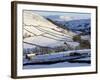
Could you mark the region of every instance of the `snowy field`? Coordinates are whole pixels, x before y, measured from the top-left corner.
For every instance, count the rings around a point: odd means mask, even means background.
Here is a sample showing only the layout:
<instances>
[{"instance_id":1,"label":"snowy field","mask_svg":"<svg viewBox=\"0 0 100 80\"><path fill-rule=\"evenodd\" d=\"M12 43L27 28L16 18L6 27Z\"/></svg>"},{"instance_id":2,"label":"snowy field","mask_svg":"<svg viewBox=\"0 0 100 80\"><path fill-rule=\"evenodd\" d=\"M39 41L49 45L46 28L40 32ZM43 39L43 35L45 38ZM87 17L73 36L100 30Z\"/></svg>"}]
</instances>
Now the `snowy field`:
<instances>
[{"instance_id":1,"label":"snowy field","mask_svg":"<svg viewBox=\"0 0 100 80\"><path fill-rule=\"evenodd\" d=\"M55 68L68 67L78 67L89 66L92 64L90 63L85 62L84 61L89 61L91 62L91 57L89 56L87 57L82 58L78 59L74 59L77 60L78 60L78 61L75 62L68 62L67 60L62 62L60 62L49 64L33 64L25 65L24 64L23 69L33 69L46 68ZM74 52L75 51L76 52L80 52L81 53L86 52L90 53L92 51L89 49L86 49L82 50L78 50L74 51L76 50L71 51L67 51L67 53ZM28 61L28 60L24 58L24 63L27 63L31 61ZM61 54L63 53L58 53L62 55L67 54L65 53ZM82 61L84 62L80 62L77 62L79 61ZM51 55L56 55L57 54L53 54ZM46 56L47 56L47 55L46 54ZM54 57L55 57L56 56L54 56ZM69 57L70 59L70 56ZM33 58L33 60L34 60L34 59Z\"/></svg>"},{"instance_id":2,"label":"snowy field","mask_svg":"<svg viewBox=\"0 0 100 80\"><path fill-rule=\"evenodd\" d=\"M84 63L71 63L66 61L66 62L57 63L53 64L45 65L31 65L23 66L23 69L33 69L46 68L56 68L69 67L77 67L90 66L92 64ZM88 58L84 58L86 59L90 59L89 56Z\"/></svg>"}]
</instances>

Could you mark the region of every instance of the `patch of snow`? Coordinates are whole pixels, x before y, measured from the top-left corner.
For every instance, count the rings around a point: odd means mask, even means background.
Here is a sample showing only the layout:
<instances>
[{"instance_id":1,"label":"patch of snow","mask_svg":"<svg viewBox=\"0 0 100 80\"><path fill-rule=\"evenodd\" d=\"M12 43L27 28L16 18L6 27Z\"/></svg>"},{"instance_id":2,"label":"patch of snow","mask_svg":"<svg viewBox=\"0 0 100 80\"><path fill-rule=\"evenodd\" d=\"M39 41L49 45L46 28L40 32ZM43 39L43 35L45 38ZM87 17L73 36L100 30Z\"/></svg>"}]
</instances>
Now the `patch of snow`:
<instances>
[{"instance_id":1,"label":"patch of snow","mask_svg":"<svg viewBox=\"0 0 100 80\"><path fill-rule=\"evenodd\" d=\"M85 35L80 37L82 38L80 39L91 41L91 36L89 35Z\"/></svg>"}]
</instances>

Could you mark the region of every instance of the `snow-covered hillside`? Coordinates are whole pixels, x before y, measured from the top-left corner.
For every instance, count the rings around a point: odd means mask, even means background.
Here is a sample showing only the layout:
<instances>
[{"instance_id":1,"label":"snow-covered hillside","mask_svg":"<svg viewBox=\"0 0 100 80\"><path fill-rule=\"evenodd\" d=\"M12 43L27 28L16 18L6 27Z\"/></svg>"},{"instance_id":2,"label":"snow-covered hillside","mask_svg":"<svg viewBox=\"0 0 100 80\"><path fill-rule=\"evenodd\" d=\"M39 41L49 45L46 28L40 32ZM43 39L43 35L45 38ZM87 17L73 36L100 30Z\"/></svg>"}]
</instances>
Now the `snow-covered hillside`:
<instances>
[{"instance_id":1,"label":"snow-covered hillside","mask_svg":"<svg viewBox=\"0 0 100 80\"><path fill-rule=\"evenodd\" d=\"M48 31L52 33L56 33L54 35L64 36L68 35L66 36L70 35L70 37L74 35L75 34L71 32L63 29L55 25L43 17L38 14L34 13L31 11L24 11L23 16L24 14L24 19L23 24L25 29L29 30L30 32L34 32L34 34L39 35L43 33L47 33ZM45 31L42 31L43 30Z\"/></svg>"},{"instance_id":2,"label":"snow-covered hillside","mask_svg":"<svg viewBox=\"0 0 100 80\"><path fill-rule=\"evenodd\" d=\"M69 43L67 44L73 46L77 45L75 46L80 45L76 42L72 42L74 41L72 39L74 35L76 35L74 32L64 29L54 24L42 16L38 14L34 13L31 11L24 11L23 14L23 38L24 36L23 40L24 44L24 48L34 48L35 46L50 47L60 46L65 45L64 42ZM28 44L27 44L28 43L32 43L32 45ZM28 42L26 43L25 42L26 42Z\"/></svg>"},{"instance_id":3,"label":"snow-covered hillside","mask_svg":"<svg viewBox=\"0 0 100 80\"><path fill-rule=\"evenodd\" d=\"M78 34L83 33L81 34L88 35L91 33L91 19L87 17L88 18L79 18L75 19L65 20L59 19L60 16L56 15L52 16L53 15L50 16L46 16L46 18L54 22L55 24L65 27L65 28L70 30ZM78 15L77 17L79 17ZM76 17L76 16L75 15L75 17Z\"/></svg>"}]
</instances>

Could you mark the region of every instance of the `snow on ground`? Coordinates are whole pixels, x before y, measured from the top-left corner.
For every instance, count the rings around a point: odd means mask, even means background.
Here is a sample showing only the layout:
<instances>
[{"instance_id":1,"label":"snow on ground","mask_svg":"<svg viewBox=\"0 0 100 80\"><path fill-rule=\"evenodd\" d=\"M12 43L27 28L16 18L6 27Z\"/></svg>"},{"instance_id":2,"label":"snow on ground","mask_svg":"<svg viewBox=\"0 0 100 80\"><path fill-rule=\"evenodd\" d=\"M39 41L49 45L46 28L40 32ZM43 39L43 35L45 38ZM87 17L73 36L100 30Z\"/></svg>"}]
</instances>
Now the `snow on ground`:
<instances>
[{"instance_id":1,"label":"snow on ground","mask_svg":"<svg viewBox=\"0 0 100 80\"><path fill-rule=\"evenodd\" d=\"M60 41L58 41L44 37L40 36L34 36L36 37L32 37L24 39L24 42L27 42L37 44L45 47L46 46L53 47L54 46L58 46L64 43ZM26 46L27 48L27 45Z\"/></svg>"},{"instance_id":2,"label":"snow on ground","mask_svg":"<svg viewBox=\"0 0 100 80\"><path fill-rule=\"evenodd\" d=\"M35 65L37 64L31 65L27 65L23 66L23 69L32 69L45 68L54 68L67 67L79 67L83 66L81 67L85 66L89 66L92 64L84 63L71 63L66 61L64 62L52 64L47 64ZM58 58L60 56L74 52L86 53L90 53L91 52L90 49L86 49L82 50L75 50L62 52L51 54L47 54L42 56L43 59L43 56L48 59L49 58L53 57L51 58L55 57L54 58L58 56ZM91 60L91 58L89 57L84 57L86 58L77 59L80 60ZM26 59L24 59L24 63L31 62ZM39 55L38 58L41 59L41 55ZM59 54L60 55L58 55L58 54ZM35 57L34 58L35 60Z\"/></svg>"},{"instance_id":3,"label":"snow on ground","mask_svg":"<svg viewBox=\"0 0 100 80\"><path fill-rule=\"evenodd\" d=\"M39 60L37 61L41 60L45 61L43 60L48 60L58 58L63 59L61 58L66 58L68 54L68 58L72 56L69 56L70 53L74 53L74 52L82 54L87 53L91 54L89 53L91 52L90 49L85 49L83 50L76 50L66 51L54 53L42 55L33 56L33 57L32 61ZM29 62L31 62L30 60ZM88 57L88 54L87 55ZM74 56L73 55L73 57L74 57ZM25 63L26 63L26 62L25 61Z\"/></svg>"},{"instance_id":4,"label":"snow on ground","mask_svg":"<svg viewBox=\"0 0 100 80\"><path fill-rule=\"evenodd\" d=\"M91 36L89 35L83 35L85 36L81 36L81 39L90 41L91 40Z\"/></svg>"},{"instance_id":5,"label":"snow on ground","mask_svg":"<svg viewBox=\"0 0 100 80\"><path fill-rule=\"evenodd\" d=\"M24 11L23 15L24 13L24 21L23 26L24 24L24 29L26 29L31 32L36 34L37 35L45 33L49 34L53 34L57 36L57 35L62 37L67 36L67 37L71 37L76 34L70 31L64 30L66 29L61 28L58 26L57 26L46 19L40 15L32 12L33 11ZM23 30L24 34L22 35L24 35L26 31L24 32Z\"/></svg>"},{"instance_id":6,"label":"snow on ground","mask_svg":"<svg viewBox=\"0 0 100 80\"><path fill-rule=\"evenodd\" d=\"M64 67L62 68L67 67L83 67L90 66L92 64L82 63L72 63L66 62L63 62L54 64L46 65L31 65L23 66L23 69L33 69L46 68L61 68Z\"/></svg>"},{"instance_id":7,"label":"snow on ground","mask_svg":"<svg viewBox=\"0 0 100 80\"><path fill-rule=\"evenodd\" d=\"M51 47L63 45L65 41L72 42L73 40L72 41L72 36L73 36L76 34L70 31L66 31L68 30L61 28L58 26L57 26L46 19L42 16L38 14L34 13L31 11L24 11L23 15L24 15L23 30L23 36L27 35L31 35L33 37L26 37L22 40L25 42L36 44L42 46L47 46ZM24 48L32 47L31 48L33 47L26 44L22 45L24 46Z\"/></svg>"},{"instance_id":8,"label":"snow on ground","mask_svg":"<svg viewBox=\"0 0 100 80\"><path fill-rule=\"evenodd\" d=\"M37 46L26 44L27 43L23 43L23 48L25 49L29 49L27 48L31 49L36 47Z\"/></svg>"},{"instance_id":9,"label":"snow on ground","mask_svg":"<svg viewBox=\"0 0 100 80\"><path fill-rule=\"evenodd\" d=\"M79 60L91 60L91 57L85 57L87 58L76 59Z\"/></svg>"}]
</instances>

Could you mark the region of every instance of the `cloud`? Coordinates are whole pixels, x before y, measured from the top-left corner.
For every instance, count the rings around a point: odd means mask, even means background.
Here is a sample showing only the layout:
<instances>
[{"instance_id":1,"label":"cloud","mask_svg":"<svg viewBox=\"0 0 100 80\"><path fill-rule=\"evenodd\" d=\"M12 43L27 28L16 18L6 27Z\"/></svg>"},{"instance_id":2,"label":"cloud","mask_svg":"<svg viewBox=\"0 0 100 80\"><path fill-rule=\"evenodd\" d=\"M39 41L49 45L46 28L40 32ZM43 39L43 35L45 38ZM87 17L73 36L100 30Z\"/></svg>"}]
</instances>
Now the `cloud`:
<instances>
[{"instance_id":1,"label":"cloud","mask_svg":"<svg viewBox=\"0 0 100 80\"><path fill-rule=\"evenodd\" d=\"M63 20L70 21L68 20L72 20L72 17L66 16L60 16L59 18Z\"/></svg>"}]
</instances>

